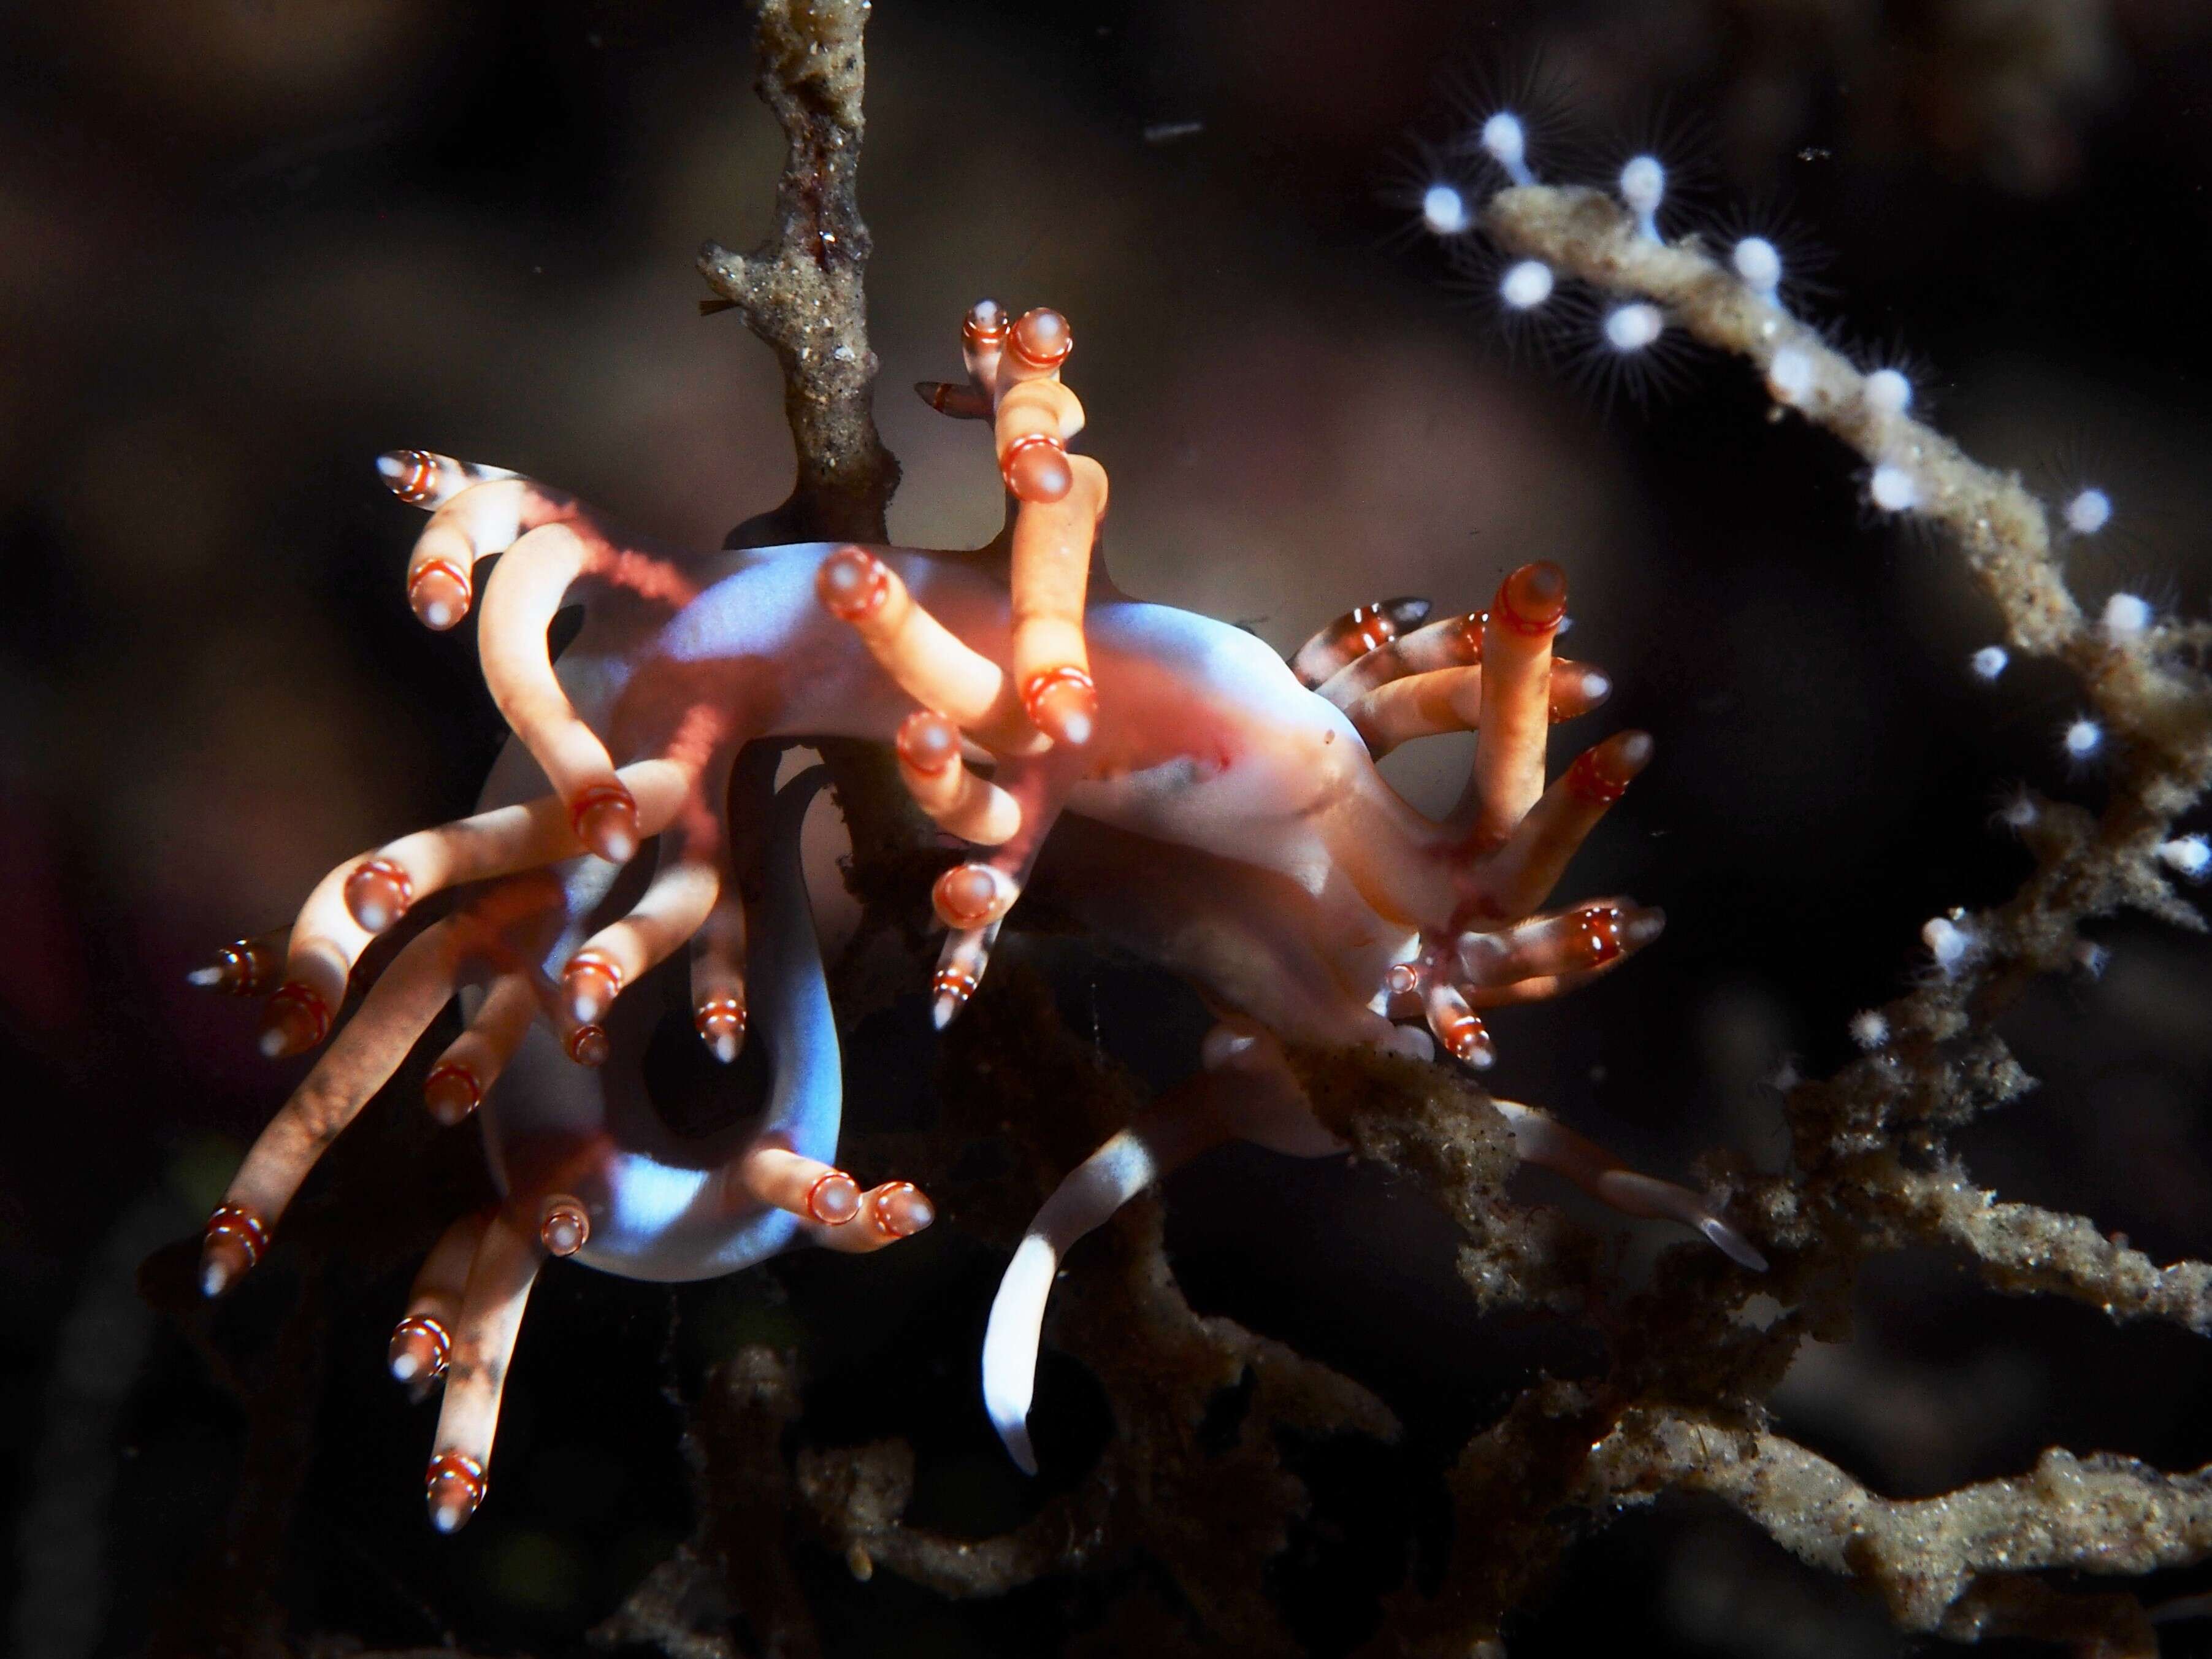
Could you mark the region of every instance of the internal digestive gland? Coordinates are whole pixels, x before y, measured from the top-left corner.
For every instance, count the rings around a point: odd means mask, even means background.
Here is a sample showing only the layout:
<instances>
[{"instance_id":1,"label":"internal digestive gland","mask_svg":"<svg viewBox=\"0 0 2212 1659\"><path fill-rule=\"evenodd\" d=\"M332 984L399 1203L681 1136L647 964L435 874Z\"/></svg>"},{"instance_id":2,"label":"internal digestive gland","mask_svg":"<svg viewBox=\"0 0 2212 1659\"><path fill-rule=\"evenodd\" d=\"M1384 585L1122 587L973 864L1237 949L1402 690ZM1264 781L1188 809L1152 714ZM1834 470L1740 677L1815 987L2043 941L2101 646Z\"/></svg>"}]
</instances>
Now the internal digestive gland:
<instances>
[{"instance_id":1,"label":"internal digestive gland","mask_svg":"<svg viewBox=\"0 0 2212 1659\"><path fill-rule=\"evenodd\" d=\"M1194 985L1217 1016L1195 1075L1165 1091L1062 1182L1008 1265L983 1344L983 1400L1012 1456L1034 1470L1027 1421L1046 1299L1065 1251L1166 1170L1231 1138L1307 1156L1345 1150L1310 1109L1289 1050L1371 1045L1441 1064L1491 1066L1490 1010L1559 995L1617 967L1660 934L1663 917L1621 897L1543 908L1576 849L1652 757L1648 735L1615 733L1547 781L1547 728L1601 702L1606 677L1554 655L1567 577L1548 562L1511 571L1485 611L1431 619L1425 600L1361 605L1284 659L1239 627L1121 594L1092 556L1109 497L1103 467L1071 449L1085 416L1062 378L1073 335L1052 310L1012 318L987 301L963 320L964 380L919 388L941 413L988 424L1012 508L1005 533L974 552L814 543L693 552L630 532L568 495L507 471L415 450L380 458L387 485L430 515L405 569L407 598L426 626L448 629L475 606L483 676L512 733L471 817L411 834L336 866L284 932L231 945L196 981L265 1001L260 1046L272 1059L329 1046L252 1148L204 1231L202 1285L217 1297L255 1267L310 1169L456 997L465 1025L428 1072L424 1104L442 1124L477 1121L500 1200L454 1220L424 1261L389 1346L394 1377L444 1391L427 1487L433 1523L451 1532L483 1502L506 1369L531 1288L550 1256L646 1280L692 1280L735 1272L799 1242L872 1252L931 1224L930 1200L904 1181L865 1189L836 1166L842 1103L840 1051L799 848L819 767L775 787L783 749L832 736L886 744L913 798L960 853L932 893L947 933L930 992L940 1029L977 993L1002 926L1035 876L1063 912ZM700 1041L723 1063L757 1036L773 1079L760 1111L705 1139L676 1134L654 1109L641 1063L656 1000L629 993L682 953ZM1539 1110L1498 1099L1520 1152L1628 1212L1684 1222L1748 1268L1765 1266L1753 1245L1691 1190L1638 1172ZM1414 811L1375 763L1400 743L1471 729L1477 744L1464 793L1439 821ZM391 929L413 934L364 987L363 951ZM548 625L580 605L582 629L555 661ZM437 921L405 920L443 894ZM331 1036L351 988L360 1006Z\"/></svg>"}]
</instances>

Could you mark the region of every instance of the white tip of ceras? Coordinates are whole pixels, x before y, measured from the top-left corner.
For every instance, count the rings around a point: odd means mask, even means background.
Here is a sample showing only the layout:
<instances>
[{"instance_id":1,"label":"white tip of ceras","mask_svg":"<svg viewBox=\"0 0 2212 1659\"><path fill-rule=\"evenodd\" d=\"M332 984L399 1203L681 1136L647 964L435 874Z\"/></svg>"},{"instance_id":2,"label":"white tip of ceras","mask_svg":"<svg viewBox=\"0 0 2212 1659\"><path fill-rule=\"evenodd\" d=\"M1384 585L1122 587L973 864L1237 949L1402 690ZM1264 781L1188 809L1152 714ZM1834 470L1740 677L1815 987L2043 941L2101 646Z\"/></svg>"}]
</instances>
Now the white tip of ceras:
<instances>
[{"instance_id":1,"label":"white tip of ceras","mask_svg":"<svg viewBox=\"0 0 2212 1659\"><path fill-rule=\"evenodd\" d=\"M981 1384L986 1411L1007 1451L1025 1474L1035 1475L1038 1467L1026 1420L1032 1401L1042 1318L1058 1264L1057 1255L1048 1240L1034 1234L1024 1238L1009 1264L992 1307L982 1349Z\"/></svg>"},{"instance_id":2,"label":"white tip of ceras","mask_svg":"<svg viewBox=\"0 0 2212 1659\"><path fill-rule=\"evenodd\" d=\"M376 459L375 465L380 476L388 485L397 486L412 470L410 461L403 452L394 451L380 453Z\"/></svg>"},{"instance_id":3,"label":"white tip of ceras","mask_svg":"<svg viewBox=\"0 0 2212 1659\"><path fill-rule=\"evenodd\" d=\"M218 987L222 983L223 973L221 968L214 966L205 966L190 970L185 975L188 984L199 988L211 988Z\"/></svg>"},{"instance_id":4,"label":"white tip of ceras","mask_svg":"<svg viewBox=\"0 0 2212 1659\"><path fill-rule=\"evenodd\" d=\"M1753 1272L1765 1273L1770 1268L1768 1260L1741 1232L1727 1221L1717 1216L1706 1215L1697 1223L1698 1231L1711 1243L1736 1264Z\"/></svg>"},{"instance_id":5,"label":"white tip of ceras","mask_svg":"<svg viewBox=\"0 0 2212 1659\"><path fill-rule=\"evenodd\" d=\"M1064 712L1060 717L1061 737L1067 744L1079 748L1088 744L1094 732L1094 722L1090 715L1079 709Z\"/></svg>"},{"instance_id":6,"label":"white tip of ceras","mask_svg":"<svg viewBox=\"0 0 2212 1659\"><path fill-rule=\"evenodd\" d=\"M228 1265L219 1259L210 1259L203 1264L200 1275L200 1290L204 1297L211 1300L220 1297L229 1285L231 1276Z\"/></svg>"},{"instance_id":7,"label":"white tip of ceras","mask_svg":"<svg viewBox=\"0 0 2212 1659\"><path fill-rule=\"evenodd\" d=\"M287 1048L287 1037L283 1029L276 1025L271 1025L261 1032L257 1041L257 1047L264 1058L274 1060L283 1056Z\"/></svg>"},{"instance_id":8,"label":"white tip of ceras","mask_svg":"<svg viewBox=\"0 0 2212 1659\"><path fill-rule=\"evenodd\" d=\"M737 1036L724 1031L709 1039L708 1045L710 1051L718 1061L726 1065L733 1063L738 1056L740 1047Z\"/></svg>"}]
</instances>

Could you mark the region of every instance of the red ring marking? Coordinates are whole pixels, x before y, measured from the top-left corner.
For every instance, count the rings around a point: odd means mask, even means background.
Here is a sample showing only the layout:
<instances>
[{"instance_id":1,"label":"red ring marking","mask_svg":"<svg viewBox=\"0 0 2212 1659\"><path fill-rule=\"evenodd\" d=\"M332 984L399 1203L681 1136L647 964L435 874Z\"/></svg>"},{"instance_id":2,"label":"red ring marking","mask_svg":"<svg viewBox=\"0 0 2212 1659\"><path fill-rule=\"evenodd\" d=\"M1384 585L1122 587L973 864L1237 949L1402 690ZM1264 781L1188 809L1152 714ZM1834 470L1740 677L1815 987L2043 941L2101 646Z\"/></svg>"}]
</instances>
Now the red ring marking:
<instances>
[{"instance_id":1,"label":"red ring marking","mask_svg":"<svg viewBox=\"0 0 2212 1659\"><path fill-rule=\"evenodd\" d=\"M1026 713L1033 724L1038 724L1038 710L1045 693L1063 684L1079 685L1096 700L1095 685L1090 675L1083 668L1072 665L1062 665L1035 674L1021 687L1021 697Z\"/></svg>"},{"instance_id":2,"label":"red ring marking","mask_svg":"<svg viewBox=\"0 0 2212 1659\"><path fill-rule=\"evenodd\" d=\"M217 988L230 995L260 996L269 994L270 981L281 967L281 958L261 939L238 939L217 951L215 964L222 976Z\"/></svg>"},{"instance_id":3,"label":"red ring marking","mask_svg":"<svg viewBox=\"0 0 2212 1659\"><path fill-rule=\"evenodd\" d=\"M398 896L398 912L392 920L396 921L412 905L414 892L410 875L404 868L391 860L381 858L373 858L362 861L349 876L347 886L365 875L379 876L388 881L396 888Z\"/></svg>"},{"instance_id":4,"label":"red ring marking","mask_svg":"<svg viewBox=\"0 0 2212 1659\"><path fill-rule=\"evenodd\" d=\"M605 1034L603 1027L596 1024L585 1024L577 1026L569 1035L565 1045L568 1056L574 1063L592 1068L605 1062ZM586 1050L595 1044L599 1046L600 1052L598 1059L586 1058Z\"/></svg>"},{"instance_id":5,"label":"red ring marking","mask_svg":"<svg viewBox=\"0 0 2212 1659\"><path fill-rule=\"evenodd\" d=\"M857 1205L854 1215L845 1218L842 1223L823 1214L817 1200L824 1187L834 1181L842 1179L849 1182L853 1179L842 1170L830 1169L810 1186L805 1201L807 1212L817 1224L827 1226L844 1225L858 1217Z\"/></svg>"},{"instance_id":6,"label":"red ring marking","mask_svg":"<svg viewBox=\"0 0 2212 1659\"><path fill-rule=\"evenodd\" d=\"M236 1239L244 1249L246 1268L250 1270L256 1265L267 1247L267 1231L260 1219L245 1207L223 1202L212 1212L204 1231L204 1245L220 1237Z\"/></svg>"},{"instance_id":7,"label":"red ring marking","mask_svg":"<svg viewBox=\"0 0 2212 1659\"><path fill-rule=\"evenodd\" d=\"M1607 806L1618 800L1626 792L1632 780L1615 777L1605 772L1594 750L1583 751L1571 765L1566 775L1567 784L1573 793L1593 804Z\"/></svg>"},{"instance_id":8,"label":"red ring marking","mask_svg":"<svg viewBox=\"0 0 2212 1659\"><path fill-rule=\"evenodd\" d=\"M1006 349L1023 366L1043 371L1055 368L1065 361L1072 350L1073 337L1065 318L1061 317L1060 346L1055 354L1047 357L1036 356L1023 344L1023 331L1018 322L1007 332ZM1039 313L1032 311L1019 320L1024 322Z\"/></svg>"},{"instance_id":9,"label":"red ring marking","mask_svg":"<svg viewBox=\"0 0 2212 1659\"><path fill-rule=\"evenodd\" d=\"M450 1358L451 1342L449 1335L441 1322L431 1316L417 1315L406 1317L394 1328L389 1346L397 1346L402 1338L413 1334L420 1334L428 1337L433 1347L433 1358L425 1379L434 1378L445 1372Z\"/></svg>"},{"instance_id":10,"label":"red ring marking","mask_svg":"<svg viewBox=\"0 0 2212 1659\"><path fill-rule=\"evenodd\" d=\"M975 348L1003 344L1009 327L1006 313L994 301L978 301L963 319L962 331L964 343ZM985 306L989 306L988 320L981 320Z\"/></svg>"},{"instance_id":11,"label":"red ring marking","mask_svg":"<svg viewBox=\"0 0 2212 1659\"><path fill-rule=\"evenodd\" d=\"M864 550L852 549L846 550L866 562L867 582L859 595L852 599L833 599L824 592L823 603L838 619L851 623L860 620L883 606L890 590L889 572L883 562ZM842 552L830 556L845 557Z\"/></svg>"},{"instance_id":12,"label":"red ring marking","mask_svg":"<svg viewBox=\"0 0 2212 1659\"><path fill-rule=\"evenodd\" d=\"M583 840L582 824L586 814L600 805L617 803L628 808L634 826L636 815L635 801L628 788L618 782L591 785L579 793L570 808L571 831L580 843Z\"/></svg>"},{"instance_id":13,"label":"red ring marking","mask_svg":"<svg viewBox=\"0 0 2212 1659\"><path fill-rule=\"evenodd\" d=\"M313 1035L305 1047L313 1047L321 1042L327 1035L331 1025L331 1011L322 996L309 986L299 981L288 981L270 995L267 1004L272 1012L281 1008L296 1009L307 1016L313 1025Z\"/></svg>"},{"instance_id":14,"label":"red ring marking","mask_svg":"<svg viewBox=\"0 0 2212 1659\"><path fill-rule=\"evenodd\" d=\"M1565 612L1564 601L1559 613L1547 620L1540 620L1522 614L1513 605L1510 596L1511 576L1500 585L1494 604L1493 614L1501 623L1513 631L1528 637L1544 637L1555 632Z\"/></svg>"},{"instance_id":15,"label":"red ring marking","mask_svg":"<svg viewBox=\"0 0 2212 1659\"><path fill-rule=\"evenodd\" d=\"M741 1032L746 1028L748 1016L745 1004L738 998L728 993L714 993L702 1000L695 1012L695 1026L703 1036L716 1020L726 1018L733 1019Z\"/></svg>"},{"instance_id":16,"label":"red ring marking","mask_svg":"<svg viewBox=\"0 0 2212 1659\"><path fill-rule=\"evenodd\" d=\"M430 1462L426 1474L426 1492L434 1492L442 1478L449 1478L460 1486L467 1498L469 1513L472 1515L483 1502L488 1488L483 1465L472 1456L454 1450L436 1454Z\"/></svg>"},{"instance_id":17,"label":"red ring marking","mask_svg":"<svg viewBox=\"0 0 2212 1659\"><path fill-rule=\"evenodd\" d=\"M624 983L624 977L620 965L605 951L596 947L587 947L578 951L564 967L562 976L564 983L581 972L595 973L608 980L610 987L610 999L620 994Z\"/></svg>"},{"instance_id":18,"label":"red ring marking","mask_svg":"<svg viewBox=\"0 0 2212 1659\"><path fill-rule=\"evenodd\" d=\"M960 1004L964 1005L973 995L977 987L977 981L974 975L956 966L949 965L938 969L933 979L933 992L950 994Z\"/></svg>"},{"instance_id":19,"label":"red ring marking","mask_svg":"<svg viewBox=\"0 0 2212 1659\"><path fill-rule=\"evenodd\" d=\"M1588 964L1594 966L1619 957L1624 951L1621 932L1622 914L1617 907L1601 904L1583 911L1578 918L1579 940Z\"/></svg>"},{"instance_id":20,"label":"red ring marking","mask_svg":"<svg viewBox=\"0 0 2212 1659\"><path fill-rule=\"evenodd\" d=\"M465 608L471 599L472 591L469 574L453 561L442 556L436 556L425 560L410 571L408 580L408 592L411 605L416 587L425 577L434 572L443 573L450 578L460 590L462 605Z\"/></svg>"},{"instance_id":21,"label":"red ring marking","mask_svg":"<svg viewBox=\"0 0 2212 1659\"><path fill-rule=\"evenodd\" d=\"M421 505L434 490L440 471L434 460L428 453L417 450L405 453L410 462L410 471L404 479L392 486L395 494L410 505Z\"/></svg>"},{"instance_id":22,"label":"red ring marking","mask_svg":"<svg viewBox=\"0 0 2212 1659\"><path fill-rule=\"evenodd\" d=\"M950 769L960 758L956 725L954 744L940 762L933 765L926 763L915 753L908 732L920 729L921 725L943 720L951 724L949 718L924 709L909 715L902 722L895 738L895 746L902 761L915 770L928 776L939 775Z\"/></svg>"},{"instance_id":23,"label":"red ring marking","mask_svg":"<svg viewBox=\"0 0 2212 1659\"><path fill-rule=\"evenodd\" d=\"M982 926L1000 890L998 873L987 865L963 863L945 872L938 879L933 891L933 905L950 924L964 929ZM991 893L980 909L954 904L950 887L953 878L969 869L984 870L991 873Z\"/></svg>"},{"instance_id":24,"label":"red ring marking","mask_svg":"<svg viewBox=\"0 0 2212 1659\"><path fill-rule=\"evenodd\" d=\"M901 1181L888 1183L878 1192L872 1201L876 1224L878 1231L894 1238L903 1238L911 1236L910 1232L900 1231L890 1224L889 1202L895 1196L919 1192L911 1182Z\"/></svg>"},{"instance_id":25,"label":"red ring marking","mask_svg":"<svg viewBox=\"0 0 2212 1659\"><path fill-rule=\"evenodd\" d=\"M467 1067L453 1061L441 1060L431 1068L424 1079L423 1090L426 1095L442 1079L451 1078L459 1079L466 1089L469 1097L469 1110L472 1112L482 1104L481 1087L474 1075Z\"/></svg>"},{"instance_id":26,"label":"red ring marking","mask_svg":"<svg viewBox=\"0 0 2212 1659\"><path fill-rule=\"evenodd\" d=\"M1044 432L1034 432L1024 435L1009 445L1001 460L1002 476L1009 490L1012 489L1012 476L1014 462L1018 456L1030 450L1042 447L1065 457L1065 445L1057 438Z\"/></svg>"},{"instance_id":27,"label":"red ring marking","mask_svg":"<svg viewBox=\"0 0 2212 1659\"><path fill-rule=\"evenodd\" d=\"M565 1258L574 1255L588 1243L591 1230L588 1214L576 1200L563 1198L550 1202L542 1215L539 1230L540 1242L549 1252L557 1257ZM556 1246L550 1237L556 1224L563 1221L573 1222L576 1234L575 1243L565 1249Z\"/></svg>"}]
</instances>

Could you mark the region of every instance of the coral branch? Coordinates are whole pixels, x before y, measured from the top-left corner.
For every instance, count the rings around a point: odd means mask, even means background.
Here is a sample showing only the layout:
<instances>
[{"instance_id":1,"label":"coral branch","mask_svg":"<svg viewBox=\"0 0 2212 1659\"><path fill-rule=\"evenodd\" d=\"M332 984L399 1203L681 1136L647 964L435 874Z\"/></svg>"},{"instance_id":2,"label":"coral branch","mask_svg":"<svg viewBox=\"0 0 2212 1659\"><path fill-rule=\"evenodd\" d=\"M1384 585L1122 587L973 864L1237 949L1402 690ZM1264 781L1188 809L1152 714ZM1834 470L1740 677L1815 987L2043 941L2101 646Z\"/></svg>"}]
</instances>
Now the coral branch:
<instances>
[{"instance_id":1,"label":"coral branch","mask_svg":"<svg viewBox=\"0 0 2212 1659\"><path fill-rule=\"evenodd\" d=\"M878 437L872 414L872 388L878 365L867 340L863 276L872 244L856 201L866 65L861 37L871 9L868 0L762 0L757 17L757 90L785 131L789 149L778 189L779 229L773 240L750 256L738 255L709 240L698 258L700 273L776 354L785 375L787 413L797 451L798 475L793 495L752 539L887 539L885 513L900 477L898 464Z\"/></svg>"},{"instance_id":2,"label":"coral branch","mask_svg":"<svg viewBox=\"0 0 2212 1659\"><path fill-rule=\"evenodd\" d=\"M1805 1562L1860 1578L1877 1589L1900 1626L1969 1640L1996 1634L1990 1590L1962 1609L1960 1602L1983 1576L2065 1568L2099 1574L2137 1575L2200 1559L2212 1550L2212 1468L2168 1476L2130 1459L2100 1454L2084 1460L2057 1448L2044 1452L2031 1474L1978 1483L1926 1500L1890 1501L1869 1492L1833 1464L1785 1438L1662 1409L1630 1412L1589 1454L1581 1500L1592 1505L1647 1499L1668 1486L1711 1493L1728 1502Z\"/></svg>"},{"instance_id":3,"label":"coral branch","mask_svg":"<svg viewBox=\"0 0 2212 1659\"><path fill-rule=\"evenodd\" d=\"M2099 1307L2115 1318L2156 1317L2174 1322L2202 1334L2212 1334L2212 1264L2185 1260L2160 1268L2149 1256L2115 1241L2088 1220L2029 1205L1999 1201L1995 1194L1978 1188L1957 1172L1901 1171L1892 1180L1889 1196L1903 1207L1905 1224L1920 1243L1960 1246L1972 1253L1984 1281L2007 1292L2056 1294Z\"/></svg>"}]
</instances>

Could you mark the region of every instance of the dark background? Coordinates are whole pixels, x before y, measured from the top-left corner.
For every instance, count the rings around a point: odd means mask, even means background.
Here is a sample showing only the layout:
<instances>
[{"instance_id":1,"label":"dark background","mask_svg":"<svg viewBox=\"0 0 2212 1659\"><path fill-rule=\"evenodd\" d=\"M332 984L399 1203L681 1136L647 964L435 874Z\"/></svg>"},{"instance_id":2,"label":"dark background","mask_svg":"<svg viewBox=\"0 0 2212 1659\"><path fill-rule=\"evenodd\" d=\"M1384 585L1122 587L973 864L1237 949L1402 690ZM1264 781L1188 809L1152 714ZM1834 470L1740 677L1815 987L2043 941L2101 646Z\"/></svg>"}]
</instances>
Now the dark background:
<instances>
[{"instance_id":1,"label":"dark background","mask_svg":"<svg viewBox=\"0 0 2212 1659\"><path fill-rule=\"evenodd\" d=\"M2014 781L2094 802L2100 779L2057 752L2074 689L2034 665L1983 687L1964 668L1996 621L1945 550L1875 520L1846 453L1765 405L1741 366L1682 353L1669 386L1578 391L1575 340L1509 362L1487 310L1395 200L1474 106L1464 88L1543 55L1570 128L1534 157L1547 176L1602 179L1647 137L1685 179L1668 228L1775 233L1841 341L1916 369L1921 401L1974 453L2051 490L2107 487L2116 521L2067 556L2085 604L2125 586L2168 610L2204 610L2212 349L2203 297L2212 155L2212 28L2190 4L885 4L872 28L864 197L884 434L908 469L892 531L921 545L980 541L1000 510L986 454L902 390L957 369L956 320L979 294L1069 313L1092 449L1114 475L1113 570L1130 591L1247 622L1285 648L1349 604L1404 592L1475 607L1514 563L1553 556L1575 582L1573 642L1620 687L1588 729L1650 728L1660 758L1577 867L1575 893L1627 890L1669 911L1666 939L1626 973L1559 1007L1499 1018L1498 1085L1672 1175L1716 1144L1780 1161L1777 1076L1838 1063L1848 1018L1924 970L1921 922L2008 893L2026 866L1990 815ZM332 862L467 805L501 736L466 641L419 629L399 591L412 516L376 485L371 456L414 444L521 468L695 544L781 497L791 465L773 362L732 318L696 316L696 245L765 234L781 141L751 94L743 19L728 5L87 1L0 22L0 1041L15 1090L0 1181L0 1484L20 1524L1 1565L23 1659L134 1651L191 1581L229 1498L239 1421L221 1389L132 1288L142 1256L190 1231L298 1072L252 1054L250 1010L187 993L181 978L216 943L279 922ZM363 1247L356 1327L334 1330L300 1522L277 1541L291 1637L566 1653L690 1527L676 1404L708 1362L748 1340L798 1343L816 1438L917 1437L921 1520L980 1534L1034 1504L976 1409L971 1368L999 1258L944 1230L872 1261L816 1258L675 1294L574 1269L548 1274L521 1341L492 1504L458 1541L431 1536L418 1498L429 1424L380 1373L410 1270ZM1325 1651L1359 1638L1407 1559L1435 1559L1438 1466L1531 1372L1589 1364L1587 1338L1471 1316L1443 1221L1381 1175L1232 1150L1170 1182L1170 1244L1189 1294L1377 1388L1408 1425L1400 1450L1332 1442L1292 1449L1320 1499L1281 1576L1303 1629ZM1854 1340L1806 1351L1776 1403L1781 1425L1899 1497L2021 1470L2052 1442L2191 1468L2212 1460L2203 1341L1979 1291L1954 1261L1907 1254L1870 1273ZM2212 1251L2204 945L2123 920L2104 976L2039 988L2006 1026L2041 1090L1964 1139L1977 1177L2011 1196L2089 1212L2162 1259ZM1589 1542L1516 1651L1599 1640L1686 1655L1899 1652L1878 1611L1714 1508L1672 1499ZM832 1652L1047 1651L1116 1587L1054 1583L959 1609L823 1557L802 1562ZM1080 959L1059 975L1069 1010L1140 1073L1171 1072L1188 1036L1171 990ZM856 1039L852 1110L862 1122L927 1112L918 1001ZM1073 1361L1047 1360L1045 1489L1075 1480L1099 1413ZM326 1177L467 1182L473 1154L451 1141L418 1165L377 1144L398 1097L370 1114ZM1418 798L1449 797L1464 749L1438 740L1392 769ZM1668 1235L1600 1214L1632 1283Z\"/></svg>"}]
</instances>

